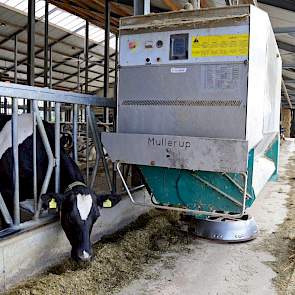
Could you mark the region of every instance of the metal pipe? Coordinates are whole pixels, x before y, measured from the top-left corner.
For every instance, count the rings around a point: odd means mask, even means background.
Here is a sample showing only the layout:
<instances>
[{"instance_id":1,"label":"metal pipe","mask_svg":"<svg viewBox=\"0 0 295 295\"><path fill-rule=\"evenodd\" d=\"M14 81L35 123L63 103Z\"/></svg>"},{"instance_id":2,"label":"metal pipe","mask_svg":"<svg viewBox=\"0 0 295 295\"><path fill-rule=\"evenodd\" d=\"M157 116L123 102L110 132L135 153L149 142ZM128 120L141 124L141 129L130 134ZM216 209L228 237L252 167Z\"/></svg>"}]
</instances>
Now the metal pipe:
<instances>
[{"instance_id":1,"label":"metal pipe","mask_svg":"<svg viewBox=\"0 0 295 295\"><path fill-rule=\"evenodd\" d=\"M134 14L135 15L143 15L144 13L144 4L143 0L133 0Z\"/></svg>"},{"instance_id":2,"label":"metal pipe","mask_svg":"<svg viewBox=\"0 0 295 295\"><path fill-rule=\"evenodd\" d=\"M118 84L118 42L119 38L117 33L116 35L116 39L115 54L115 74L114 93L114 97L117 103L117 94L118 88L117 90ZM112 167L113 174L112 177L112 187L113 193L116 193L117 189L117 173L115 164L113 162ZM113 132L116 132L117 120L117 108L113 109Z\"/></svg>"},{"instance_id":3,"label":"metal pipe","mask_svg":"<svg viewBox=\"0 0 295 295\"><path fill-rule=\"evenodd\" d=\"M89 121L90 119L88 115L89 111L88 112L88 107L90 111L90 105L88 105L85 107L85 111L86 127L86 183L88 186L89 182Z\"/></svg>"},{"instance_id":4,"label":"metal pipe","mask_svg":"<svg viewBox=\"0 0 295 295\"><path fill-rule=\"evenodd\" d=\"M78 162L78 106L79 105L75 104L73 106L73 158L75 162Z\"/></svg>"},{"instance_id":5,"label":"metal pipe","mask_svg":"<svg viewBox=\"0 0 295 295\"><path fill-rule=\"evenodd\" d=\"M87 95L88 91L88 77L89 57L89 23L90 22L86 21L85 36L85 51L84 55L85 65L85 92ZM85 108L86 128L86 180L87 186L89 183L89 119L87 115L87 108L89 107L90 109L90 106L88 106Z\"/></svg>"},{"instance_id":6,"label":"metal pipe","mask_svg":"<svg viewBox=\"0 0 295 295\"><path fill-rule=\"evenodd\" d=\"M35 212L37 211L38 203L38 195L37 176L37 135L36 117L36 113L33 109L33 118L32 116L33 124L33 190L34 204Z\"/></svg>"},{"instance_id":7,"label":"metal pipe","mask_svg":"<svg viewBox=\"0 0 295 295\"><path fill-rule=\"evenodd\" d=\"M89 23L90 22L86 21L85 34L85 50L84 54L85 68L85 93L88 93L88 86L89 68Z\"/></svg>"},{"instance_id":8,"label":"metal pipe","mask_svg":"<svg viewBox=\"0 0 295 295\"><path fill-rule=\"evenodd\" d=\"M75 104L73 106L73 158L75 162L78 162L78 116L78 106L79 105ZM78 94L81 90L80 89L80 56L78 56L77 67L77 90Z\"/></svg>"},{"instance_id":9,"label":"metal pipe","mask_svg":"<svg viewBox=\"0 0 295 295\"><path fill-rule=\"evenodd\" d=\"M55 103L55 165L56 163L55 170L55 193L59 193L60 191L60 110L61 104L59 103Z\"/></svg>"},{"instance_id":10,"label":"metal pipe","mask_svg":"<svg viewBox=\"0 0 295 295\"><path fill-rule=\"evenodd\" d=\"M14 225L17 226L20 224L20 216L19 195L19 162L18 141L18 102L17 98L13 98L12 101L13 105L12 116L12 140L13 162L13 172L14 194Z\"/></svg>"},{"instance_id":11,"label":"metal pipe","mask_svg":"<svg viewBox=\"0 0 295 295\"><path fill-rule=\"evenodd\" d=\"M27 84L32 86L34 85L35 67L35 0L29 0L28 3L28 32L27 41L28 39L27 48L27 56L28 54L27 61ZM27 101L27 111L30 112L31 110L31 106L30 101Z\"/></svg>"},{"instance_id":12,"label":"metal pipe","mask_svg":"<svg viewBox=\"0 0 295 295\"><path fill-rule=\"evenodd\" d=\"M104 10L105 22L104 27L105 31L104 54L104 87L103 96L108 98L109 94L109 48L110 28L110 1L106 0L105 1L105 6ZM104 108L104 117L103 121L107 124L109 123L109 110L108 108Z\"/></svg>"},{"instance_id":13,"label":"metal pipe","mask_svg":"<svg viewBox=\"0 0 295 295\"><path fill-rule=\"evenodd\" d=\"M49 25L49 7L48 0L45 0L45 12L44 29L45 33L44 31L44 87L48 87L48 43ZM48 102L44 101L44 120L47 121L48 114L47 111L47 103Z\"/></svg>"},{"instance_id":14,"label":"metal pipe","mask_svg":"<svg viewBox=\"0 0 295 295\"><path fill-rule=\"evenodd\" d=\"M40 196L46 193L54 167L54 159L53 155L47 135L41 118L39 113L38 104L38 103L36 100L32 101L33 109L36 115L36 119L39 132L48 158L48 165L46 173L41 189ZM34 219L35 218L36 220L39 216L41 210L42 204L41 199L39 199L38 205L38 209L35 213Z\"/></svg>"},{"instance_id":15,"label":"metal pipe","mask_svg":"<svg viewBox=\"0 0 295 295\"><path fill-rule=\"evenodd\" d=\"M10 226L14 225L13 224L13 221L9 212L9 210L8 210L4 200L0 192L0 210L3 216L5 223L9 225Z\"/></svg>"},{"instance_id":16,"label":"metal pipe","mask_svg":"<svg viewBox=\"0 0 295 295\"><path fill-rule=\"evenodd\" d=\"M49 88L52 89L52 71L53 61L52 46L50 46L49 49ZM48 111L48 120L51 121L52 117L52 107L51 102L49 102Z\"/></svg>"},{"instance_id":17,"label":"metal pipe","mask_svg":"<svg viewBox=\"0 0 295 295\"><path fill-rule=\"evenodd\" d=\"M144 0L144 15L150 14L150 6L151 8L150 0Z\"/></svg>"},{"instance_id":18,"label":"metal pipe","mask_svg":"<svg viewBox=\"0 0 295 295\"><path fill-rule=\"evenodd\" d=\"M18 39L16 34L14 37L14 83L17 83L17 74L18 58Z\"/></svg>"},{"instance_id":19,"label":"metal pipe","mask_svg":"<svg viewBox=\"0 0 295 295\"><path fill-rule=\"evenodd\" d=\"M102 160L105 172L107 182L110 192L113 190L112 187L112 183L108 168L108 164L107 163L104 155L103 148L99 135L99 130L98 132L94 114L91 110L90 107L87 107L87 117L89 118L89 122L93 138L97 154L102 158Z\"/></svg>"}]
</instances>

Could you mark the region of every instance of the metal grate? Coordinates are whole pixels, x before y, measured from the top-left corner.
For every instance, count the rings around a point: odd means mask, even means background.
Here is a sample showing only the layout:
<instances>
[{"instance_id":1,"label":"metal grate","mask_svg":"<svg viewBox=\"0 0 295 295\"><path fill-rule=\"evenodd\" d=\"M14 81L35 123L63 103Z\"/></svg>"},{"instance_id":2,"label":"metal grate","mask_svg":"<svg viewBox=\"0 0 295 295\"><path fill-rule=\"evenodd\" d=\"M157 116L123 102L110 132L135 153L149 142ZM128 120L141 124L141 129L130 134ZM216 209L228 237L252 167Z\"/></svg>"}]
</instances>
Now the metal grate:
<instances>
[{"instance_id":1,"label":"metal grate","mask_svg":"<svg viewBox=\"0 0 295 295\"><path fill-rule=\"evenodd\" d=\"M122 105L127 106L186 106L207 107L239 107L243 101L235 99L231 100L213 100L203 99L201 100L123 100Z\"/></svg>"}]
</instances>

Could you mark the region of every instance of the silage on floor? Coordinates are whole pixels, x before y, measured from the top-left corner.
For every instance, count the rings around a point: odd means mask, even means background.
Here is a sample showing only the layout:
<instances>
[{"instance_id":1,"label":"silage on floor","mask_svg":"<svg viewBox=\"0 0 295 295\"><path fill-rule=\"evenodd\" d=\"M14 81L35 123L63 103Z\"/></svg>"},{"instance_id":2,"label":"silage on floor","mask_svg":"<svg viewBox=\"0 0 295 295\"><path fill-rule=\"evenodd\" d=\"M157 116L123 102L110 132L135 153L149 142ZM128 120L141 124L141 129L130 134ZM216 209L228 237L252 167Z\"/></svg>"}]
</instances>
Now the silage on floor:
<instances>
[{"instance_id":1,"label":"silage on floor","mask_svg":"<svg viewBox=\"0 0 295 295\"><path fill-rule=\"evenodd\" d=\"M7 293L11 295L39 295L48 294L52 295L65 294L89 294L104 295L113 293L132 280L138 278L146 265L156 259L163 252L174 248L177 244L177 250L181 251L185 250L189 237L184 233L179 231L176 226L178 215L170 212L152 211L150 213L142 216L134 223L122 231L97 243L94 247L95 257L90 265L82 267L73 262L69 259L64 261L58 266L51 269L48 273L36 278L30 280Z\"/></svg>"}]
</instances>

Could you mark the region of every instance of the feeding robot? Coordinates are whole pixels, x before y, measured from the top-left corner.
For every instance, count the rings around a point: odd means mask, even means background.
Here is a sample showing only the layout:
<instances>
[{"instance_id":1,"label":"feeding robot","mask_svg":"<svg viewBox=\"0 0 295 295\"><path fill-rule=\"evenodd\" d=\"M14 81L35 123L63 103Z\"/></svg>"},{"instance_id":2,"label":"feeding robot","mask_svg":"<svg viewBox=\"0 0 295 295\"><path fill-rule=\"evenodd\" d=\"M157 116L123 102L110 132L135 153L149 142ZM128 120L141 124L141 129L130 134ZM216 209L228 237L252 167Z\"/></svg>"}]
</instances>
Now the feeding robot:
<instances>
[{"instance_id":1,"label":"feeding robot","mask_svg":"<svg viewBox=\"0 0 295 295\"><path fill-rule=\"evenodd\" d=\"M102 133L102 141L112 160L117 163L118 172L133 203L138 203L133 198L120 169L120 163L136 164L142 173L147 187L153 198L153 207L182 211L195 219L195 231L199 236L226 241L242 241L254 238L258 232L254 218L246 214L246 209L250 207L266 183L278 176L280 103L281 95L281 76L282 62L268 15L257 7L250 5L229 7L162 13L122 18L120 22L120 46L119 67L117 133Z\"/></svg>"}]
</instances>

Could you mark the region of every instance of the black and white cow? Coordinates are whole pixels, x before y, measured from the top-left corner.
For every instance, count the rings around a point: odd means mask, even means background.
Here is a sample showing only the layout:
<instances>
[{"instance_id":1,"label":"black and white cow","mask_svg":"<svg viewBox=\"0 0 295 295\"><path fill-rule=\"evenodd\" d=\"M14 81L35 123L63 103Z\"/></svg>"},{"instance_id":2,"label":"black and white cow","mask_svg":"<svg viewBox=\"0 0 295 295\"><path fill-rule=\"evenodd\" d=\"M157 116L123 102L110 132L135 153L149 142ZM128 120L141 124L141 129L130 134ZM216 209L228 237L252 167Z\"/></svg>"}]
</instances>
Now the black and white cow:
<instances>
[{"instance_id":1,"label":"black and white cow","mask_svg":"<svg viewBox=\"0 0 295 295\"><path fill-rule=\"evenodd\" d=\"M42 196L44 206L46 209L53 196L56 201L62 227L72 247L71 255L74 260L81 261L89 261L92 256L92 251L90 237L93 225L100 215L98 206L101 206L107 196L98 196L86 186L81 172L76 164L69 156L62 147L60 166L61 167L60 188L61 194L53 194L54 190L54 175L52 176L47 194ZM20 202L33 196L33 126L32 115L28 114L23 114L18 117L19 168L20 194ZM0 191L11 214L13 213L13 170L11 128L11 116L4 115L0 115ZM38 173L37 182L39 194L47 170L48 160L39 132L37 132L37 167ZM54 152L54 127L50 124L44 121L44 126L52 149ZM113 205L120 200L116 195L112 200Z\"/></svg>"}]
</instances>

